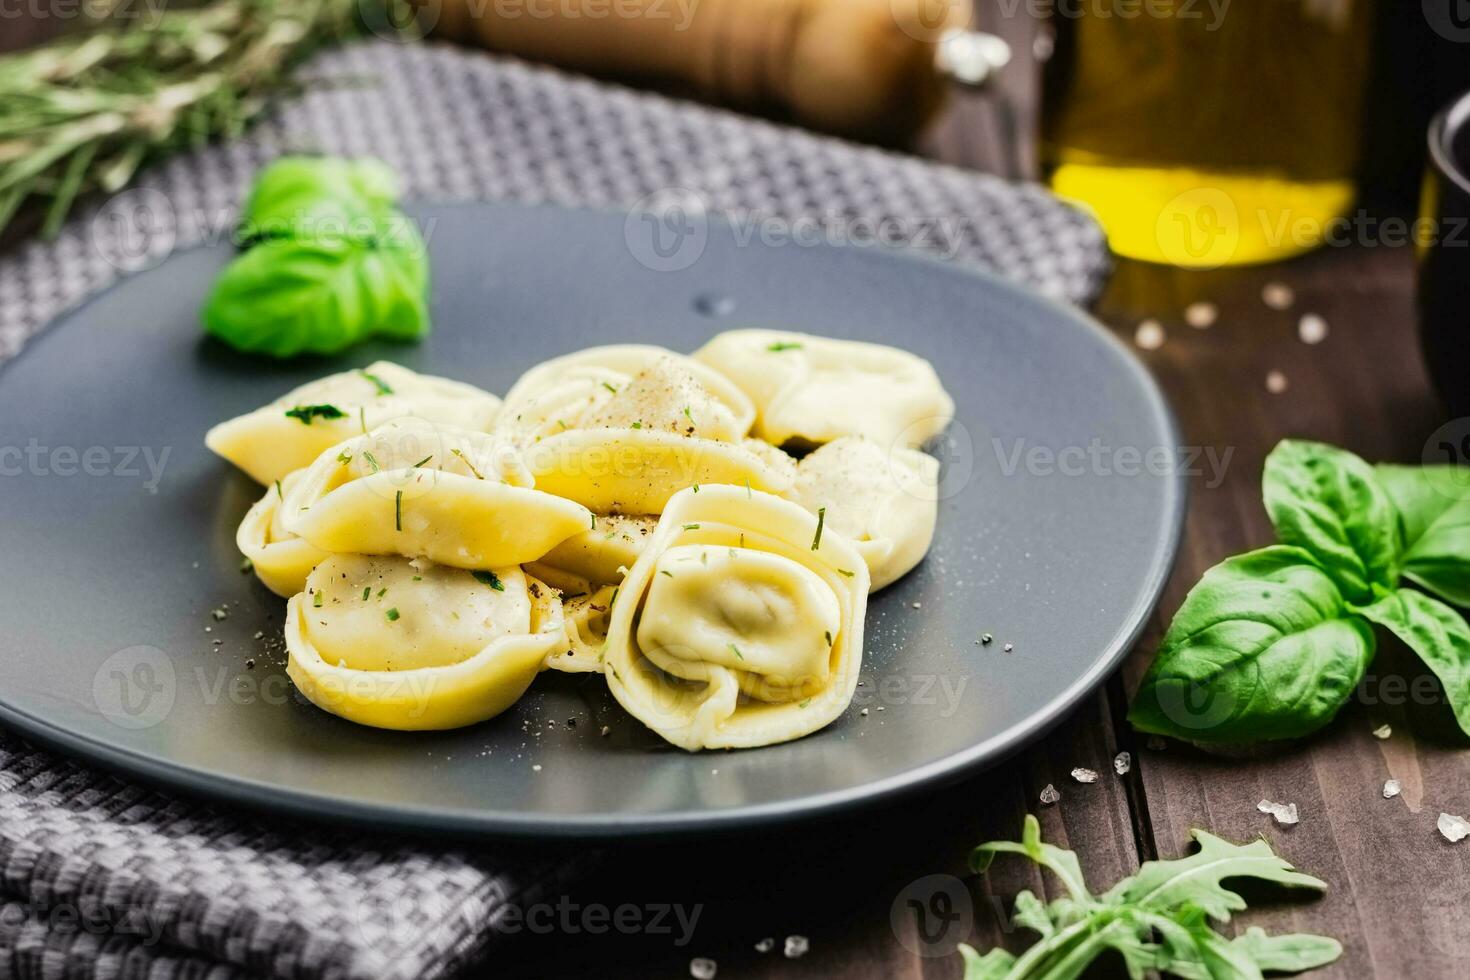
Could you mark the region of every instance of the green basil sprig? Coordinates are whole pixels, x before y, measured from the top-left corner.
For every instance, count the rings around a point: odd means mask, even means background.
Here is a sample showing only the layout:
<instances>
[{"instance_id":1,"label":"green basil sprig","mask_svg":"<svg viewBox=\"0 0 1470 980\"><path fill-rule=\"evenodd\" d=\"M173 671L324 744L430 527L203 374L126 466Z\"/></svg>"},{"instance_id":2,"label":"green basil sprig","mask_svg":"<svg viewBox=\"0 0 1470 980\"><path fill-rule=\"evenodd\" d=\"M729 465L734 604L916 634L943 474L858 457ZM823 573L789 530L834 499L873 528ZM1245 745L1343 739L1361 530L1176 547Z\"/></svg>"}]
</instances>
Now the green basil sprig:
<instances>
[{"instance_id":1,"label":"green basil sprig","mask_svg":"<svg viewBox=\"0 0 1470 980\"><path fill-rule=\"evenodd\" d=\"M1038 819L1027 815L1021 842L992 842L976 848L971 857L972 869L983 874L997 854L1019 854L1058 877L1068 894L1045 904L1028 890L1015 898L1015 924L1038 934L1038 941L1019 956L999 947L982 956L966 944L958 947L965 964L964 980L1074 980L1107 949L1121 954L1130 976L1142 978L1149 969L1186 978L1232 977L1261 978L1262 971L1299 972L1329 964L1341 956L1341 944L1330 938L1306 934L1270 936L1256 926L1231 940L1216 931L1210 920L1228 922L1233 913L1246 909L1245 899L1221 884L1226 879L1249 879L1321 892L1326 883L1296 870L1261 839L1240 846L1200 830L1192 832L1201 849L1182 859L1149 861L1101 895L1094 896L1086 886L1076 854L1041 841Z\"/></svg>"},{"instance_id":2,"label":"green basil sprig","mask_svg":"<svg viewBox=\"0 0 1470 980\"><path fill-rule=\"evenodd\" d=\"M1244 743L1303 736L1329 723L1363 677L1376 649L1372 622L1385 627L1413 649L1440 680L1461 728L1470 734L1470 627L1455 609L1419 591L1398 587L1401 577L1462 606L1470 599L1470 471L1449 467L1370 466L1352 453L1319 443L1286 440L1266 458L1262 498L1283 544L1232 558L1208 571L1177 612L1130 708L1129 720L1138 730L1206 743Z\"/></svg>"},{"instance_id":3,"label":"green basil sprig","mask_svg":"<svg viewBox=\"0 0 1470 980\"><path fill-rule=\"evenodd\" d=\"M261 171L243 212L238 235L246 248L220 275L202 313L206 330L238 349L285 358L302 353L332 354L373 335L413 341L429 330L427 295L429 283L427 247L412 222L395 208L396 180L391 170L378 161L325 158L284 158Z\"/></svg>"}]
</instances>

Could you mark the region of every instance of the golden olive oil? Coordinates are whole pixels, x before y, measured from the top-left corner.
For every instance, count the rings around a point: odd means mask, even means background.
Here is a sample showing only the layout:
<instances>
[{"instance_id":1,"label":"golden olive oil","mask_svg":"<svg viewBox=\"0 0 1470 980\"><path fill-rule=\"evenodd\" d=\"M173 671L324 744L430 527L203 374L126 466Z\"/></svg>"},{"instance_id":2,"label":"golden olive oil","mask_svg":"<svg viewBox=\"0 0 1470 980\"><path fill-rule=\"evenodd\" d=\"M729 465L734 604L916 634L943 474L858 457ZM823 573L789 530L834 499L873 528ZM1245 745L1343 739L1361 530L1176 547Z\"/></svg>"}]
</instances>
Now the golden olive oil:
<instances>
[{"instance_id":1,"label":"golden olive oil","mask_svg":"<svg viewBox=\"0 0 1470 980\"><path fill-rule=\"evenodd\" d=\"M1315 247L1353 204L1371 25L1371 0L1057 0L1055 48L1047 64L1042 159L1055 192L1089 207L1102 222L1114 250L1124 256L1188 267L1210 267L1277 260Z\"/></svg>"}]
</instances>

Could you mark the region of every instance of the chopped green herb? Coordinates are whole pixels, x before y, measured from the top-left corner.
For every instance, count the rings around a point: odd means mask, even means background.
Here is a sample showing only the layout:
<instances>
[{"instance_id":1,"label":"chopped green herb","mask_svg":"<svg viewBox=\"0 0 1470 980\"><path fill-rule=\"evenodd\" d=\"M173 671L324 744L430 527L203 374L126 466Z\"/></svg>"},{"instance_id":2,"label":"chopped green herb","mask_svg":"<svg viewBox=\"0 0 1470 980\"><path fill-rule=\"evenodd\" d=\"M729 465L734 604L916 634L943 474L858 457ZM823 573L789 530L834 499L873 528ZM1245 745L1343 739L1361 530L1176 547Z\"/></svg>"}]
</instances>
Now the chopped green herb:
<instances>
[{"instance_id":1,"label":"chopped green herb","mask_svg":"<svg viewBox=\"0 0 1470 980\"><path fill-rule=\"evenodd\" d=\"M692 523L688 524L684 524L682 527L683 530L695 530L700 529L701 525L697 523Z\"/></svg>"},{"instance_id":2,"label":"chopped green herb","mask_svg":"<svg viewBox=\"0 0 1470 980\"><path fill-rule=\"evenodd\" d=\"M274 482L275 488L280 499L283 500L284 498L281 481L279 479Z\"/></svg>"},{"instance_id":3,"label":"chopped green herb","mask_svg":"<svg viewBox=\"0 0 1470 980\"><path fill-rule=\"evenodd\" d=\"M246 557L242 561L239 568L241 574L247 574L252 571L254 567L253 562L250 558Z\"/></svg>"},{"instance_id":4,"label":"chopped green herb","mask_svg":"<svg viewBox=\"0 0 1470 980\"><path fill-rule=\"evenodd\" d=\"M596 514L590 514L590 521L589 530L596 530Z\"/></svg>"},{"instance_id":5,"label":"chopped green herb","mask_svg":"<svg viewBox=\"0 0 1470 980\"><path fill-rule=\"evenodd\" d=\"M360 427L363 434L367 434L369 430L366 424L365 415L365 406L359 406L359 415Z\"/></svg>"},{"instance_id":6,"label":"chopped green herb","mask_svg":"<svg viewBox=\"0 0 1470 980\"><path fill-rule=\"evenodd\" d=\"M683 413L689 421L693 422L692 414L689 406L683 406Z\"/></svg>"},{"instance_id":7,"label":"chopped green herb","mask_svg":"<svg viewBox=\"0 0 1470 980\"><path fill-rule=\"evenodd\" d=\"M336 458L338 462L344 465L350 464L353 457L353 455L345 450L338 453Z\"/></svg>"},{"instance_id":8,"label":"chopped green herb","mask_svg":"<svg viewBox=\"0 0 1470 980\"><path fill-rule=\"evenodd\" d=\"M636 421L631 424L630 428L635 429L641 429L643 425L642 420Z\"/></svg>"},{"instance_id":9,"label":"chopped green herb","mask_svg":"<svg viewBox=\"0 0 1470 980\"><path fill-rule=\"evenodd\" d=\"M838 568L837 571L841 574L846 577L853 577L855 574L855 572L846 569Z\"/></svg>"},{"instance_id":10,"label":"chopped green herb","mask_svg":"<svg viewBox=\"0 0 1470 980\"><path fill-rule=\"evenodd\" d=\"M782 352L792 350L801 349L804 345L799 342L777 341L770 344L766 349L771 352Z\"/></svg>"},{"instance_id":11,"label":"chopped green herb","mask_svg":"<svg viewBox=\"0 0 1470 980\"><path fill-rule=\"evenodd\" d=\"M400 617L399 611L394 607L386 611L385 615L388 621L393 622L397 621Z\"/></svg>"},{"instance_id":12,"label":"chopped green herb","mask_svg":"<svg viewBox=\"0 0 1470 980\"><path fill-rule=\"evenodd\" d=\"M305 425L311 425L313 419L318 418L329 420L343 418L346 414L334 405L326 404L313 405L299 406L286 411L285 416L296 419Z\"/></svg>"},{"instance_id":13,"label":"chopped green herb","mask_svg":"<svg viewBox=\"0 0 1470 980\"><path fill-rule=\"evenodd\" d=\"M745 480L745 486L747 493L748 498L753 498L752 490L749 478L747 477Z\"/></svg>"},{"instance_id":14,"label":"chopped green herb","mask_svg":"<svg viewBox=\"0 0 1470 980\"><path fill-rule=\"evenodd\" d=\"M386 594L387 588L385 587L379 590L377 594L377 598L381 598Z\"/></svg>"},{"instance_id":15,"label":"chopped green herb","mask_svg":"<svg viewBox=\"0 0 1470 980\"><path fill-rule=\"evenodd\" d=\"M371 466L374 473L379 472L381 468L373 453L364 449L362 455L365 461Z\"/></svg>"},{"instance_id":16,"label":"chopped green herb","mask_svg":"<svg viewBox=\"0 0 1470 980\"><path fill-rule=\"evenodd\" d=\"M394 394L394 390L378 376L372 373L363 370L359 372L361 376L372 383L376 387L378 396Z\"/></svg>"},{"instance_id":17,"label":"chopped green herb","mask_svg":"<svg viewBox=\"0 0 1470 980\"><path fill-rule=\"evenodd\" d=\"M483 476L466 454L456 447L450 452L461 459L471 471L476 478L481 480L485 479Z\"/></svg>"},{"instance_id":18,"label":"chopped green herb","mask_svg":"<svg viewBox=\"0 0 1470 980\"><path fill-rule=\"evenodd\" d=\"M401 532L402 530L402 507L403 493L401 489L395 492L395 530Z\"/></svg>"},{"instance_id":19,"label":"chopped green herb","mask_svg":"<svg viewBox=\"0 0 1470 980\"><path fill-rule=\"evenodd\" d=\"M415 468L419 468L430 462L433 458L433 453L412 465Z\"/></svg>"},{"instance_id":20,"label":"chopped green herb","mask_svg":"<svg viewBox=\"0 0 1470 980\"><path fill-rule=\"evenodd\" d=\"M744 661L743 655L733 642L728 644L732 651L739 660Z\"/></svg>"},{"instance_id":21,"label":"chopped green herb","mask_svg":"<svg viewBox=\"0 0 1470 980\"><path fill-rule=\"evenodd\" d=\"M324 600L322 592L319 591L314 594L313 605L316 608L322 608Z\"/></svg>"},{"instance_id":22,"label":"chopped green herb","mask_svg":"<svg viewBox=\"0 0 1470 980\"><path fill-rule=\"evenodd\" d=\"M811 702L812 698L808 698L799 703L799 708L803 709L809 706Z\"/></svg>"},{"instance_id":23,"label":"chopped green herb","mask_svg":"<svg viewBox=\"0 0 1470 980\"><path fill-rule=\"evenodd\" d=\"M412 577L412 581L418 582L423 580L421 575L415 575Z\"/></svg>"},{"instance_id":24,"label":"chopped green herb","mask_svg":"<svg viewBox=\"0 0 1470 980\"><path fill-rule=\"evenodd\" d=\"M362 598L365 602L369 599L371 595L371 591L370 587L365 587L363 591Z\"/></svg>"},{"instance_id":25,"label":"chopped green herb","mask_svg":"<svg viewBox=\"0 0 1470 980\"><path fill-rule=\"evenodd\" d=\"M478 581L497 591L505 591L504 585L498 577L495 572L487 570L482 571L473 571L472 576Z\"/></svg>"},{"instance_id":26,"label":"chopped green herb","mask_svg":"<svg viewBox=\"0 0 1470 980\"><path fill-rule=\"evenodd\" d=\"M829 631L824 631L824 638L826 643L829 647L832 646L834 641L832 633Z\"/></svg>"},{"instance_id":27,"label":"chopped green herb","mask_svg":"<svg viewBox=\"0 0 1470 980\"><path fill-rule=\"evenodd\" d=\"M692 485L692 489L694 493L699 493L699 486L696 482Z\"/></svg>"},{"instance_id":28,"label":"chopped green herb","mask_svg":"<svg viewBox=\"0 0 1470 980\"><path fill-rule=\"evenodd\" d=\"M617 393L618 389L617 387L606 381L604 381L600 384L609 391L615 394Z\"/></svg>"},{"instance_id":29,"label":"chopped green herb","mask_svg":"<svg viewBox=\"0 0 1470 980\"><path fill-rule=\"evenodd\" d=\"M661 570L661 574L670 577L674 577L672 572L668 570Z\"/></svg>"},{"instance_id":30,"label":"chopped green herb","mask_svg":"<svg viewBox=\"0 0 1470 980\"><path fill-rule=\"evenodd\" d=\"M815 533L811 548L814 551L819 549L824 525L826 507L820 507L817 513L818 519Z\"/></svg>"},{"instance_id":31,"label":"chopped green herb","mask_svg":"<svg viewBox=\"0 0 1470 980\"><path fill-rule=\"evenodd\" d=\"M569 428L566 422L562 419L558 419L557 423L562 430L565 430Z\"/></svg>"}]
</instances>

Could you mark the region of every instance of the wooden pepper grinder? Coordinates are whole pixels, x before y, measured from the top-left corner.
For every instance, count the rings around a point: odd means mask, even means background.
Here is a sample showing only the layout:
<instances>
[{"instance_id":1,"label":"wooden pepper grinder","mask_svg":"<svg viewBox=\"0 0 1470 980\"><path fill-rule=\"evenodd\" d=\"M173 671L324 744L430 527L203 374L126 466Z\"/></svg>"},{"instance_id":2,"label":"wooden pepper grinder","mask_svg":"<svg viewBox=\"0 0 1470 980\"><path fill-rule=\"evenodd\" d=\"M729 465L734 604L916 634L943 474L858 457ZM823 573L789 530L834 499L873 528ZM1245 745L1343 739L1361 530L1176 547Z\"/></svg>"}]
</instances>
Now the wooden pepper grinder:
<instances>
[{"instance_id":1,"label":"wooden pepper grinder","mask_svg":"<svg viewBox=\"0 0 1470 980\"><path fill-rule=\"evenodd\" d=\"M804 125L862 139L900 143L917 133L937 109L950 83L981 87L1009 59L1009 49L1001 39L964 29L970 18L969 0L432 0L419 8L420 25L436 35L595 75L682 88L710 101L756 109L780 108Z\"/></svg>"}]
</instances>

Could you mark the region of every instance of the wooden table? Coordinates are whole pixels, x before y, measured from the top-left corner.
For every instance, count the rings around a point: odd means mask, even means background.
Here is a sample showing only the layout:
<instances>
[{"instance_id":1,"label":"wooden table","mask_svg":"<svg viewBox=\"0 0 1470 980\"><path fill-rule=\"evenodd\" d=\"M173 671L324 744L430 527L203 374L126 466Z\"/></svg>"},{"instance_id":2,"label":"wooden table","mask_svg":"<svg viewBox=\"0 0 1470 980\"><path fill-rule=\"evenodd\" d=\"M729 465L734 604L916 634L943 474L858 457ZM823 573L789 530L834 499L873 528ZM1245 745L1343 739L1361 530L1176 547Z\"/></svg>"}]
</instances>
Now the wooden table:
<instances>
[{"instance_id":1,"label":"wooden table","mask_svg":"<svg viewBox=\"0 0 1470 980\"><path fill-rule=\"evenodd\" d=\"M1449 845L1434 828L1438 811L1470 813L1470 753L1440 704L1404 706L1422 670L1393 643L1385 640L1363 691L1320 736L1248 759L1222 759L1176 744L1150 750L1121 718L1168 618L1206 567L1272 538L1258 495L1262 457L1282 436L1326 439L1375 460L1415 461L1442 417L1421 365L1412 313L1413 259L1408 247L1328 248L1278 267L1193 273L1122 262L1095 312L1126 339L1143 318L1156 318L1167 333L1161 349L1140 352L1173 403L1187 443L1233 454L1222 483L1195 479L1182 550L1159 611L1123 669L1051 734L1003 766L891 807L783 831L605 854L600 871L547 903L563 905L573 927L522 936L498 954L498 975L567 978L688 977L691 957L715 958L721 978L958 978L962 967L950 950L957 939L1020 949L1028 938L1009 927L1010 900L1021 887L1052 895L1052 885L1019 860L1001 861L984 879L966 875L966 855L980 841L1018 836L1024 813L1038 813L1047 839L1077 851L1089 881L1100 890L1151 857L1183 855L1195 826L1241 842L1262 834L1293 863L1330 883L1326 897L1310 901L1257 900L1242 921L1276 931L1311 931L1336 936L1347 950L1340 964L1313 977L1464 977L1470 949L1470 845ZM995 168L995 119L982 102L967 98L936 127L922 149L950 162ZM597 934L580 924L583 911L597 904L681 905L698 919L692 941L681 945L674 934ZM922 939L905 899L931 897L936 873L961 879L960 916ZM1325 342L1311 347L1297 339L1296 319L1307 310L1324 316L1331 330ZM1010 88L1025 118L1035 107L1025 46ZM1260 799L1297 803L1302 821L1286 829L1255 809ZM1218 305L1218 322L1204 331L1186 326L1181 311L1194 300ZM1297 298L1290 311L1272 311L1260 299L1267 282L1289 283ZM810 938L810 952L795 962L780 955L781 940L793 933ZM1096 769L1103 778L1087 787L1068 777L1076 765ZM1112 774L1118 751L1131 752L1134 766L1125 778ZM1048 782L1062 791L1060 803L1042 807L1037 798ZM1382 800L1381 787L1390 776L1403 782L1401 798ZM1265 377L1274 370L1286 377L1285 392L1268 393ZM775 937L776 951L757 953L756 942ZM1370 734L1382 722L1393 726L1387 741Z\"/></svg>"}]
</instances>

